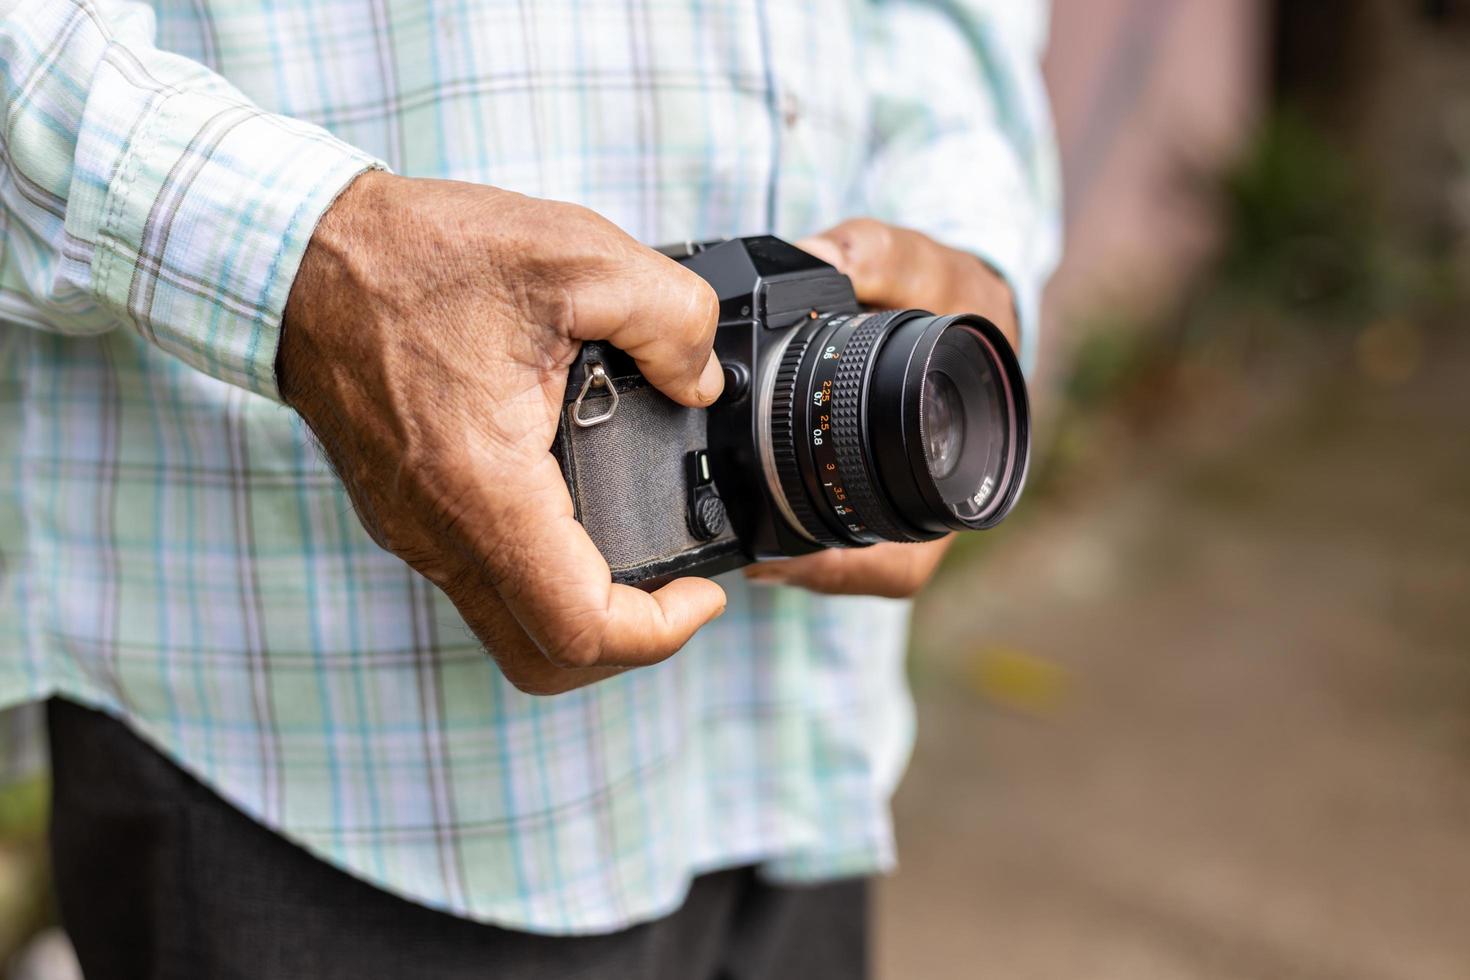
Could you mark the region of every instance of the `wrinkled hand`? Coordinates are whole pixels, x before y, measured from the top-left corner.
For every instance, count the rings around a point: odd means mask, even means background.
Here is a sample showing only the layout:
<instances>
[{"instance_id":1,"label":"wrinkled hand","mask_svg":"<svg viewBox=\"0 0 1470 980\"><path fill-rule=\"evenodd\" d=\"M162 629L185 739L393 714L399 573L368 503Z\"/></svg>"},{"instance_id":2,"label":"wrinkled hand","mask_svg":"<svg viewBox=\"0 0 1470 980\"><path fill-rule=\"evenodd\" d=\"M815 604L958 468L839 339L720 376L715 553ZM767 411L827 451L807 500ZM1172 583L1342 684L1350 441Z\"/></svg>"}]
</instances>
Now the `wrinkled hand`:
<instances>
[{"instance_id":1,"label":"wrinkled hand","mask_svg":"<svg viewBox=\"0 0 1470 980\"><path fill-rule=\"evenodd\" d=\"M583 340L605 340L631 354L648 380L681 404L705 407L721 393L722 375L712 352L718 300L704 281L585 209L469 184L412 179L374 172L359 176L323 218L308 248L288 302L276 370L282 397L305 418L343 482L363 524L373 538L443 590L513 684L532 693L556 693L668 657L725 607L724 591L708 580L686 577L651 593L612 583L609 568L578 522L558 464L550 454L569 366Z\"/></svg>"},{"instance_id":2,"label":"wrinkled hand","mask_svg":"<svg viewBox=\"0 0 1470 980\"><path fill-rule=\"evenodd\" d=\"M977 312L994 322L1015 346L1018 332L1012 294L1000 276L974 256L943 246L922 234L869 219L855 219L796 244L851 276L859 300L869 306L881 308L921 308L937 314ZM829 594L864 594L897 597L912 596L930 580L952 539L953 535L931 542L914 544L888 543L853 549L832 549L792 559L767 562L747 567L745 574L750 581L798 586Z\"/></svg>"}]
</instances>

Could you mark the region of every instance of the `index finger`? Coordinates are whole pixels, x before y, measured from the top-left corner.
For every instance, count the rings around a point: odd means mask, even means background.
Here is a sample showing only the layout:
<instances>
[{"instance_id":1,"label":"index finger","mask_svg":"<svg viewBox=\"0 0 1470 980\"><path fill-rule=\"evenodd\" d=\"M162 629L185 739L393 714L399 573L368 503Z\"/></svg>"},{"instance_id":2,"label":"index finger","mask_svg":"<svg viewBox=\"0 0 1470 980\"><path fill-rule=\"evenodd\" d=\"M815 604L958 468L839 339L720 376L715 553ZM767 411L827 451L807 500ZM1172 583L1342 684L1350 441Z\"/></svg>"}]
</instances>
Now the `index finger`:
<instances>
[{"instance_id":1,"label":"index finger","mask_svg":"<svg viewBox=\"0 0 1470 980\"><path fill-rule=\"evenodd\" d=\"M924 307L950 292L951 251L921 233L860 217L845 222L797 245L833 265L851 278L859 299L868 305L899 308L910 306Z\"/></svg>"},{"instance_id":2,"label":"index finger","mask_svg":"<svg viewBox=\"0 0 1470 980\"><path fill-rule=\"evenodd\" d=\"M965 312L983 314L1000 328L1014 347L1018 343L1019 329L1014 296L1005 278L976 255L946 246L919 232L882 224L871 219L854 219L797 244L838 268L852 279L859 299L868 305L893 308L918 307L940 315Z\"/></svg>"},{"instance_id":3,"label":"index finger","mask_svg":"<svg viewBox=\"0 0 1470 980\"><path fill-rule=\"evenodd\" d=\"M651 249L632 243L628 254L619 260L615 273L578 286L574 335L581 340L605 340L632 356L646 379L674 400L692 407L706 407L723 391L723 373L712 349L720 304L713 288L695 273Z\"/></svg>"}]
</instances>

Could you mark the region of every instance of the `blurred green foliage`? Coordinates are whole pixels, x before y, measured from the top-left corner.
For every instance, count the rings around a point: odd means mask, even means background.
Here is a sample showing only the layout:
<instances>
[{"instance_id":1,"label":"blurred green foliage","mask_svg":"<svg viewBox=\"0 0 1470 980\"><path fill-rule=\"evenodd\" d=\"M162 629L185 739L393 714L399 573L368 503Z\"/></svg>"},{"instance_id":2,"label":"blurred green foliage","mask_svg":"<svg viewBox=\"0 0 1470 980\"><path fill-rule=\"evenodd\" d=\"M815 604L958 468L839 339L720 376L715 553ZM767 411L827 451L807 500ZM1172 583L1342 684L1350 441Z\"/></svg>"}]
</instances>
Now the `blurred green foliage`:
<instances>
[{"instance_id":1,"label":"blurred green foliage","mask_svg":"<svg viewBox=\"0 0 1470 980\"><path fill-rule=\"evenodd\" d=\"M1197 405L1244 404L1252 399L1254 381L1289 360L1352 357L1352 342L1395 321L1434 322L1437 310L1464 309L1463 289L1453 254L1428 248L1413 229L1395 228L1376 198L1372 176L1346 148L1291 110L1281 110L1266 120L1239 163L1224 175L1190 181L1194 190L1215 203L1224 233L1216 255L1176 306L1149 320L1107 311L1060 327L1073 339L1046 429L1035 448L1027 495L1033 502L1082 487L1137 449L1139 434ZM980 557L1013 523L1022 527L1033 508L1022 508L1014 519L988 535L962 535L949 569Z\"/></svg>"},{"instance_id":2,"label":"blurred green foliage","mask_svg":"<svg viewBox=\"0 0 1470 980\"><path fill-rule=\"evenodd\" d=\"M1278 306L1294 312L1312 314L1311 320L1341 323L1352 320L1380 303L1385 286L1382 235L1375 205L1360 174L1348 155L1296 115L1285 111L1267 122L1247 157L1222 182L1221 197L1229 231L1210 288L1229 293L1241 301Z\"/></svg>"},{"instance_id":3,"label":"blurred green foliage","mask_svg":"<svg viewBox=\"0 0 1470 980\"><path fill-rule=\"evenodd\" d=\"M47 868L46 829L49 806L49 782L43 777L35 776L0 786L0 977L5 973L5 963L29 938L56 921Z\"/></svg>"},{"instance_id":4,"label":"blurred green foliage","mask_svg":"<svg viewBox=\"0 0 1470 980\"><path fill-rule=\"evenodd\" d=\"M0 788L0 840L26 839L44 835L48 811L49 783L44 777L34 776Z\"/></svg>"},{"instance_id":5,"label":"blurred green foliage","mask_svg":"<svg viewBox=\"0 0 1470 980\"><path fill-rule=\"evenodd\" d=\"M1383 317L1424 314L1450 307L1463 308L1463 276L1457 239L1393 218L1379 197L1380 180L1366 161L1289 109L1280 111L1264 124L1250 151L1220 183L1219 198L1229 233L1213 270L1198 283L1197 294L1230 313L1267 311L1278 327L1350 331ZM1217 331L1230 325L1205 316L1195 326Z\"/></svg>"}]
</instances>

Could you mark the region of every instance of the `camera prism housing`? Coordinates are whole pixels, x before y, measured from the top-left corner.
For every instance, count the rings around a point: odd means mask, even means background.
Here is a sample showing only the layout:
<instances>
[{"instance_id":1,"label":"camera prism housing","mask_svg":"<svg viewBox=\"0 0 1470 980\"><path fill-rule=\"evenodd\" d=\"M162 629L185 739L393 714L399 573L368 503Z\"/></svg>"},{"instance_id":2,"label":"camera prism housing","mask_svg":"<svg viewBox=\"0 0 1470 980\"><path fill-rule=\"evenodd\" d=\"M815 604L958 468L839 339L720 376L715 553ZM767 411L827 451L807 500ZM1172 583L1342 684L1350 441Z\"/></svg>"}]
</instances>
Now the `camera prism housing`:
<instances>
[{"instance_id":1,"label":"camera prism housing","mask_svg":"<svg viewBox=\"0 0 1470 980\"><path fill-rule=\"evenodd\" d=\"M579 519L608 562L615 581L651 588L682 575L713 575L757 560L802 555L826 548L932 540L952 531L988 528L1010 513L1023 488L1029 455L1030 423L1024 377L1008 341L993 323L975 314L936 316L921 310L869 310L859 305L850 280L828 264L775 237L761 236L660 249L709 281L721 302L715 348L725 371L725 393L707 410L681 407L648 384L627 354L603 343L586 343L571 368L554 453L561 466Z\"/></svg>"}]
</instances>

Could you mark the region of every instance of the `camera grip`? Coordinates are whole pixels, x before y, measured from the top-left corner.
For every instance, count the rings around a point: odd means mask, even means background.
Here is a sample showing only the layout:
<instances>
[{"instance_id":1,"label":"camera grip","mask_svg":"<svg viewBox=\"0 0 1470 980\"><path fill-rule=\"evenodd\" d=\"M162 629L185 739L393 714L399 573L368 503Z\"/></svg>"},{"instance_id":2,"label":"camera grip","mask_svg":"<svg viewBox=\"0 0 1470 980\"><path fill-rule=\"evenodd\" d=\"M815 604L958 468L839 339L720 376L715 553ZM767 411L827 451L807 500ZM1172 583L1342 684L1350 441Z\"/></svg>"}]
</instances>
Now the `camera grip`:
<instances>
[{"instance_id":1,"label":"camera grip","mask_svg":"<svg viewBox=\"0 0 1470 980\"><path fill-rule=\"evenodd\" d=\"M679 405L651 386L623 353L601 344L587 344L569 372L566 398L552 451L560 465L578 518L608 563L615 582L652 587L684 574L711 574L745 563L738 540L726 521L710 521L710 494L700 495L700 473L690 471L690 456L707 450L707 412Z\"/></svg>"}]
</instances>

